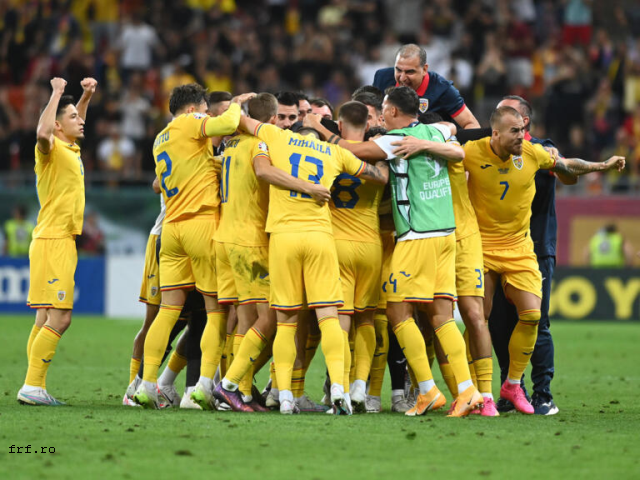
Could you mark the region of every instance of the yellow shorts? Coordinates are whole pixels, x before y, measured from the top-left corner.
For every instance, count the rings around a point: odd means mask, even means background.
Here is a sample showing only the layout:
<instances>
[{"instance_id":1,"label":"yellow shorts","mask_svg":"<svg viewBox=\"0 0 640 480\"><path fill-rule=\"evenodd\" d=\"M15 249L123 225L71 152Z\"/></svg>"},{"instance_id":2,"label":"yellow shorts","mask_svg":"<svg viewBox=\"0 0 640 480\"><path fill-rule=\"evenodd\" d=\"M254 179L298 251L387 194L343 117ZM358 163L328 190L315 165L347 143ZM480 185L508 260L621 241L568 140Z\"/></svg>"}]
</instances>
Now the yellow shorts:
<instances>
[{"instance_id":1,"label":"yellow shorts","mask_svg":"<svg viewBox=\"0 0 640 480\"><path fill-rule=\"evenodd\" d=\"M536 255L535 255L533 244L530 240L517 248L494 250L486 250L483 252L484 258L484 272L493 271L500 275L503 288L508 284L519 290L528 292L542 298L542 277L540 273Z\"/></svg>"},{"instance_id":2,"label":"yellow shorts","mask_svg":"<svg viewBox=\"0 0 640 480\"><path fill-rule=\"evenodd\" d=\"M270 288L270 283L268 267L268 247L249 247L226 243L216 242L216 267L218 287L218 300L220 304L229 304L237 302L241 304L260 303L268 303Z\"/></svg>"},{"instance_id":3,"label":"yellow shorts","mask_svg":"<svg viewBox=\"0 0 640 480\"><path fill-rule=\"evenodd\" d=\"M215 243L213 238L217 225L215 216L204 215L181 221L164 223L161 239L160 266L161 290L188 289L194 287L203 294L213 296L217 295L217 287L215 267Z\"/></svg>"},{"instance_id":4,"label":"yellow shorts","mask_svg":"<svg viewBox=\"0 0 640 480\"><path fill-rule=\"evenodd\" d=\"M269 272L271 279L271 288L270 299L271 307L278 310L297 310L302 308L306 297L308 308L316 308L330 306L335 306L339 307L343 305L342 292L338 259L333 235L322 232L296 232L294 233L277 233L271 234L269 247Z\"/></svg>"},{"instance_id":5,"label":"yellow shorts","mask_svg":"<svg viewBox=\"0 0 640 480\"><path fill-rule=\"evenodd\" d=\"M152 305L160 305L161 301L160 289L159 268L157 258L157 243L158 235L150 234L146 248L145 259L145 265L140 293L139 301L145 303Z\"/></svg>"},{"instance_id":6,"label":"yellow shorts","mask_svg":"<svg viewBox=\"0 0 640 480\"><path fill-rule=\"evenodd\" d=\"M30 269L30 282L27 305L33 308L44 308L73 309L75 283L74 278L78 260L75 239L71 237L57 239L47 239L37 238L32 240L29 251Z\"/></svg>"},{"instance_id":7,"label":"yellow shorts","mask_svg":"<svg viewBox=\"0 0 640 480\"><path fill-rule=\"evenodd\" d=\"M484 297L484 273L481 234L477 232L456 242L455 274L456 276L456 288L458 296L473 296Z\"/></svg>"},{"instance_id":8,"label":"yellow shorts","mask_svg":"<svg viewBox=\"0 0 640 480\"><path fill-rule=\"evenodd\" d=\"M377 309L380 286L379 282L382 260L382 248L380 244L342 240L335 240L338 256L343 293L344 305L338 312L342 314L353 314L354 310L358 312Z\"/></svg>"},{"instance_id":9,"label":"yellow shorts","mask_svg":"<svg viewBox=\"0 0 640 480\"><path fill-rule=\"evenodd\" d=\"M379 287L379 294L378 309L386 309L387 305L387 294L385 284L389 279L391 272L391 260L395 246L395 236L393 232L386 232L381 234L382 244L382 260L381 277Z\"/></svg>"},{"instance_id":10,"label":"yellow shorts","mask_svg":"<svg viewBox=\"0 0 640 480\"><path fill-rule=\"evenodd\" d=\"M383 286L387 293L387 302L409 302L430 303L436 298L444 298L456 300L455 279L455 254L456 244L454 233L447 236L397 242L391 261L391 273L387 281Z\"/></svg>"}]
</instances>

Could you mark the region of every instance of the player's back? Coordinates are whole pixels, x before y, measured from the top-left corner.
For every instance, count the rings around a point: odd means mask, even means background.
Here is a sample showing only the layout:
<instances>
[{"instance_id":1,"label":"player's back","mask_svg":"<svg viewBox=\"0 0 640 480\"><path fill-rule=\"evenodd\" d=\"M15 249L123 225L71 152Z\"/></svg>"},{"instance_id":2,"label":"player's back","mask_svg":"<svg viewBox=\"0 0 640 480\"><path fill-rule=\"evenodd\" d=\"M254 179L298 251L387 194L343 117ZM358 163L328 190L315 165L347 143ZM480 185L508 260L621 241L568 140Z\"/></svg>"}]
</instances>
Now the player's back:
<instances>
[{"instance_id":1,"label":"player's back","mask_svg":"<svg viewBox=\"0 0 640 480\"><path fill-rule=\"evenodd\" d=\"M463 162L448 162L449 177L451 185L452 197L456 227L456 240L460 240L469 236L478 231L478 224L475 212L470 200L465 172Z\"/></svg>"},{"instance_id":2,"label":"player's back","mask_svg":"<svg viewBox=\"0 0 640 480\"><path fill-rule=\"evenodd\" d=\"M352 175L342 172L336 179L332 187L330 206L334 237L337 240L347 240L381 244L379 221L379 207L384 189L383 185L368 182Z\"/></svg>"},{"instance_id":3,"label":"player's back","mask_svg":"<svg viewBox=\"0 0 640 480\"><path fill-rule=\"evenodd\" d=\"M490 145L490 137L475 141L468 142L464 145L465 153L464 165L469 174L469 195L474 208L485 248L515 246L529 238L529 223L531 215L531 205L535 192L535 175L539 168L552 168L554 163L549 154L539 145L534 145L527 141L523 142L522 155L512 155L505 162L495 154Z\"/></svg>"},{"instance_id":4,"label":"player's back","mask_svg":"<svg viewBox=\"0 0 640 480\"><path fill-rule=\"evenodd\" d=\"M181 115L173 119L157 136L153 148L153 152L156 165L156 174L159 179L166 206L165 222L170 222L204 214L214 215L220 202L218 180L214 167L212 145L204 133L205 114L192 113Z\"/></svg>"},{"instance_id":5,"label":"player's back","mask_svg":"<svg viewBox=\"0 0 640 480\"><path fill-rule=\"evenodd\" d=\"M265 229L269 200L269 185L259 181L253 168L253 161L255 157L262 155L268 157L268 150L264 142L257 138L246 134L242 134L234 137L227 142L222 161L222 170L220 183L221 209L221 219L215 238L218 242L231 243L246 246L268 246L268 241Z\"/></svg>"},{"instance_id":6,"label":"player's back","mask_svg":"<svg viewBox=\"0 0 640 480\"><path fill-rule=\"evenodd\" d=\"M330 188L338 175L343 171L357 177L366 165L348 151L336 145L330 144L309 136L305 136L267 124L260 124L254 134L267 143L273 165L280 169L288 172L294 177ZM308 195L271 185L270 190L270 199L267 231L271 233L320 231L332 234L331 218L328 204L320 206Z\"/></svg>"}]
</instances>

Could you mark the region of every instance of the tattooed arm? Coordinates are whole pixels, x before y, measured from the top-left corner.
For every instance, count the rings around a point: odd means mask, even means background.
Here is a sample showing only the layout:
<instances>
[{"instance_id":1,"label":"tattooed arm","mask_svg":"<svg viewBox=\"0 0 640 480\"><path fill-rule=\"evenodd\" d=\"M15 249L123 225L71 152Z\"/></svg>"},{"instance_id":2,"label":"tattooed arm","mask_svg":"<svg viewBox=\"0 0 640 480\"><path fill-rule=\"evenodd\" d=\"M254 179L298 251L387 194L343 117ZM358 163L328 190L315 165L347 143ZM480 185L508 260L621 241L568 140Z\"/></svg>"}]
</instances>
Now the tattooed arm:
<instances>
[{"instance_id":1,"label":"tattooed arm","mask_svg":"<svg viewBox=\"0 0 640 480\"><path fill-rule=\"evenodd\" d=\"M614 168L621 172L625 165L625 157L613 156L604 162L593 163L576 158L557 158L555 166L551 170L557 173L562 174L576 175L577 176L593 172L610 170Z\"/></svg>"},{"instance_id":2,"label":"tattooed arm","mask_svg":"<svg viewBox=\"0 0 640 480\"><path fill-rule=\"evenodd\" d=\"M381 184L385 185L388 181L389 175L389 169L388 165L386 161L378 161L375 165L365 164L364 170L360 173L359 177L369 181L373 183Z\"/></svg>"}]
</instances>

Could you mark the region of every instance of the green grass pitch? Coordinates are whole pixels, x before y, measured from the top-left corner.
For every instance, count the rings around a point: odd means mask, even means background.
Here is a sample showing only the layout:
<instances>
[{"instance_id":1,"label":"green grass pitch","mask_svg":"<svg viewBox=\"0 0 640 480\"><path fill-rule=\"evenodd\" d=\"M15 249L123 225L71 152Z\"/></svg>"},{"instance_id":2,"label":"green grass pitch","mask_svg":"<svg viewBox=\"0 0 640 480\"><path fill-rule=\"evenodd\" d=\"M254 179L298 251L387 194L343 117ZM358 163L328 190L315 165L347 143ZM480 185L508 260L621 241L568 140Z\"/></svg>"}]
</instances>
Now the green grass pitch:
<instances>
[{"instance_id":1,"label":"green grass pitch","mask_svg":"<svg viewBox=\"0 0 640 480\"><path fill-rule=\"evenodd\" d=\"M524 478L640 478L640 408L636 400L640 390L638 343L640 323L555 323L552 328L556 344L556 378L553 385L560 413L553 418L510 414L494 419L474 417L463 419L446 418L442 411L415 418L387 413L337 418L317 413L282 418L279 413L248 414L170 410L151 412L119 405L128 380L128 357L139 322L77 316L62 340L47 380L50 392L72 406L56 408L21 407L14 399L27 371L25 347L33 317L5 316L0 317L2 344L0 354L0 471L6 479L111 478L204 478L230 474L237 478L321 479L332 478L398 478L505 478L518 475ZM307 392L318 402L325 368L321 358L315 358L307 380ZM8 453L11 446L32 446L30 454ZM386 378L383 393L387 412L389 405L389 382ZM435 377L442 390L446 388L436 367ZM42 447L55 449L55 453L42 453ZM259 375L259 385L263 385L265 374Z\"/></svg>"}]
</instances>

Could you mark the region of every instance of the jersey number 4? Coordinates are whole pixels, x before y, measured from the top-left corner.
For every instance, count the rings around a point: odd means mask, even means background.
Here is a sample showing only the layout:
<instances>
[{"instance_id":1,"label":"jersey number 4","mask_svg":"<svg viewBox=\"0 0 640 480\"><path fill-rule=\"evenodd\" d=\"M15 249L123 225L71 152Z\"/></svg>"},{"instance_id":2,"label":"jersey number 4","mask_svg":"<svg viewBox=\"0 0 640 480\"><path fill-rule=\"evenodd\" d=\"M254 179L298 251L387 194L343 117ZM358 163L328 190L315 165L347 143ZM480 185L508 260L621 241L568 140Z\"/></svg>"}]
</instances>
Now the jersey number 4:
<instances>
[{"instance_id":1,"label":"jersey number 4","mask_svg":"<svg viewBox=\"0 0 640 480\"><path fill-rule=\"evenodd\" d=\"M315 165L317 169L317 175L308 175L308 180L315 184L319 184L324 174L324 169L322 160L309 156L305 156L303 161ZM291 176L298 178L299 176L299 166L303 156L299 153L294 153L289 158L291 165ZM295 191L290 191L290 197L297 197L299 192ZM311 198L309 194L300 193L301 198Z\"/></svg>"},{"instance_id":2,"label":"jersey number 4","mask_svg":"<svg viewBox=\"0 0 640 480\"><path fill-rule=\"evenodd\" d=\"M168 199L174 196L179 193L179 189L176 187L169 189L166 184L166 179L171 175L172 171L172 162L168 154L164 151L157 156L157 162L165 161L166 165L166 170L161 176L161 185L165 192Z\"/></svg>"}]
</instances>

